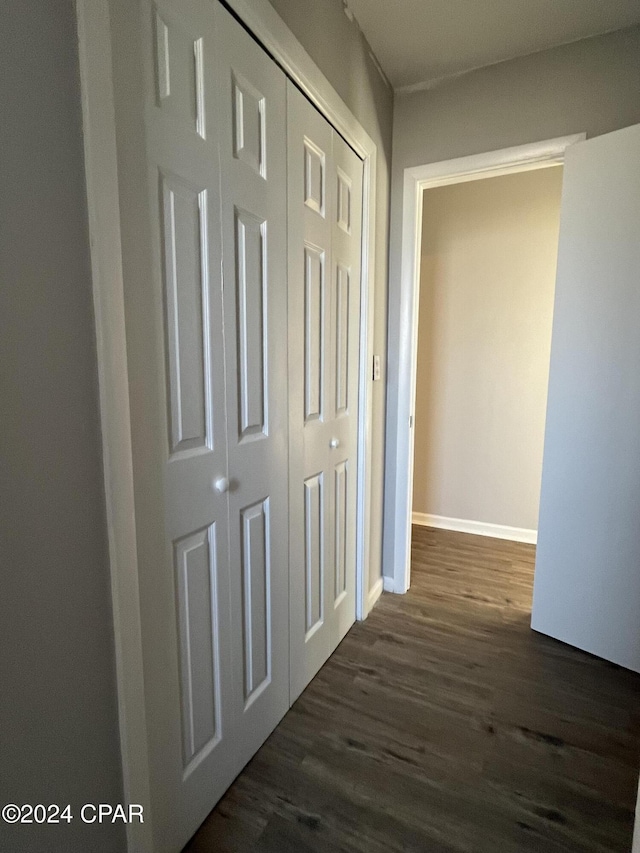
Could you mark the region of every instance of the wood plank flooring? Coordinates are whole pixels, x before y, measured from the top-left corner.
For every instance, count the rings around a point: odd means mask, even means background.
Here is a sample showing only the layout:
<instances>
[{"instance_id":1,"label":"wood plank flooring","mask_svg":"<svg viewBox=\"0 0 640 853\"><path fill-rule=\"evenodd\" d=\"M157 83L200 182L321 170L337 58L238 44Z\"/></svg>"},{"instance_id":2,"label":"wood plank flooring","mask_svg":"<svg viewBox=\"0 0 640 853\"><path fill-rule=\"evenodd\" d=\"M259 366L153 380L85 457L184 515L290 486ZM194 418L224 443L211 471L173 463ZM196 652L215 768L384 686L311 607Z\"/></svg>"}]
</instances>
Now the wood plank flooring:
<instances>
[{"instance_id":1,"label":"wood plank flooring","mask_svg":"<svg viewBox=\"0 0 640 853\"><path fill-rule=\"evenodd\" d=\"M629 853L640 756L640 677L529 630L535 548L527 545L414 526L412 588L406 596L385 594L366 622L355 625L336 652L214 810L185 850L191 853L327 853L387 853L391 851L501 853Z\"/></svg>"}]
</instances>

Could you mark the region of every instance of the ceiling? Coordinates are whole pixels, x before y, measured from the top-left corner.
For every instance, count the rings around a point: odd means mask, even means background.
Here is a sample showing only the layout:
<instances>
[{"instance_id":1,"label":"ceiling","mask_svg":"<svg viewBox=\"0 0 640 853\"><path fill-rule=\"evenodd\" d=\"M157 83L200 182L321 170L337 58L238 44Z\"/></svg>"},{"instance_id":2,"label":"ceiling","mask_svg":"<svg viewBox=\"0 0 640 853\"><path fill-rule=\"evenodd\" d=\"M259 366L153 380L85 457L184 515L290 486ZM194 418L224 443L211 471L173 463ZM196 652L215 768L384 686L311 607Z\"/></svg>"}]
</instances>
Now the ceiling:
<instances>
[{"instance_id":1,"label":"ceiling","mask_svg":"<svg viewBox=\"0 0 640 853\"><path fill-rule=\"evenodd\" d=\"M385 72L395 88L427 86L438 79L609 31L640 23L640 0L347 0L347 6L353 13Z\"/></svg>"}]
</instances>

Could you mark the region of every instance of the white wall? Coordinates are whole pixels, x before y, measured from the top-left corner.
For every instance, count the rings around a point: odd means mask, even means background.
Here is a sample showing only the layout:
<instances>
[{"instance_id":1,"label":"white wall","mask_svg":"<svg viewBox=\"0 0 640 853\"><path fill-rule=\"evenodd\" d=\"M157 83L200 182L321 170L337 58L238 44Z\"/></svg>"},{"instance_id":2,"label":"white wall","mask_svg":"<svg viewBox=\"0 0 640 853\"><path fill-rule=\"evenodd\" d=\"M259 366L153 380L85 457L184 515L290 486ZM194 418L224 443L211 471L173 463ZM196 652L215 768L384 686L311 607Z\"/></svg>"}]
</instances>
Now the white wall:
<instances>
[{"instance_id":1,"label":"white wall","mask_svg":"<svg viewBox=\"0 0 640 853\"><path fill-rule=\"evenodd\" d=\"M273 6L296 36L374 141L378 150L376 198L376 243L373 353L381 354L385 364L387 325L387 285L390 183L393 106L393 92L377 68L370 48L355 22L351 22L345 14L342 0L269 0ZM382 574L382 526L386 388L384 371L381 381L372 383L372 446L371 535L369 562L369 586L373 586Z\"/></svg>"},{"instance_id":2,"label":"white wall","mask_svg":"<svg viewBox=\"0 0 640 853\"><path fill-rule=\"evenodd\" d=\"M533 530L537 529L562 181L562 168L555 167L426 190L424 196L415 439L414 512Z\"/></svg>"},{"instance_id":3,"label":"white wall","mask_svg":"<svg viewBox=\"0 0 640 853\"><path fill-rule=\"evenodd\" d=\"M445 82L433 89L397 97L394 105L393 162L390 231L388 330L387 447L396 447L397 430L399 346L401 331L407 328L410 318L401 314L400 279L402 213L402 182L405 168L581 132L593 137L640 121L640 26L491 66ZM384 539L383 563L385 576L393 577L395 475L393 458L387 457L385 476Z\"/></svg>"}]
</instances>

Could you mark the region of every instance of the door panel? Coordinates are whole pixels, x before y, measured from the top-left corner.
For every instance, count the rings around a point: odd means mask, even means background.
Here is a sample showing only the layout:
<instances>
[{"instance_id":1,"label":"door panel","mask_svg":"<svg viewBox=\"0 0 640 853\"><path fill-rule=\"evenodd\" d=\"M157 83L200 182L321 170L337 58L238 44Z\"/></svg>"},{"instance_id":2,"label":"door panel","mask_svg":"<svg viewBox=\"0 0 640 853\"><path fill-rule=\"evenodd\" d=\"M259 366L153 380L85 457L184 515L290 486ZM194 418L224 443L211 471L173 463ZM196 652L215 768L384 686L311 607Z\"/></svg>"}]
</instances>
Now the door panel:
<instances>
[{"instance_id":1,"label":"door panel","mask_svg":"<svg viewBox=\"0 0 640 853\"><path fill-rule=\"evenodd\" d=\"M323 366L323 342L325 331L326 282L325 275L325 252L321 249L305 244L304 249L304 382L305 408L305 421L320 419L322 414L324 374Z\"/></svg>"},{"instance_id":2,"label":"door panel","mask_svg":"<svg viewBox=\"0 0 640 853\"><path fill-rule=\"evenodd\" d=\"M334 564L335 568L334 575L335 582L334 589L334 603L338 604L341 598L347 591L347 569L348 553L347 544L349 532L348 528L349 522L348 514L349 498L347 491L347 461L335 465L335 505L334 538L335 547L334 556Z\"/></svg>"},{"instance_id":3,"label":"door panel","mask_svg":"<svg viewBox=\"0 0 640 853\"><path fill-rule=\"evenodd\" d=\"M362 162L294 86L288 85L289 272L290 524L291 591L290 595L291 667L291 694L295 699L338 644L355 619L356 525L356 492L353 477L357 468L357 394L359 351Z\"/></svg>"},{"instance_id":4,"label":"door panel","mask_svg":"<svg viewBox=\"0 0 640 853\"><path fill-rule=\"evenodd\" d=\"M640 457L640 361L640 288L637 283L640 266L640 125L573 145L567 152L565 161L557 275L532 622L532 628L633 670L640 671L640 633L637 620L640 609Z\"/></svg>"},{"instance_id":5,"label":"door panel","mask_svg":"<svg viewBox=\"0 0 640 853\"><path fill-rule=\"evenodd\" d=\"M215 4L218 40L218 119L220 132L221 200L224 267L224 312L228 418L227 439L231 482L229 494L230 576L231 613L243 615L232 622L232 705L236 728L235 746L239 770L257 750L289 708L288 555L288 446L287 338L282 325L287 312L286 265L286 76L222 6Z\"/></svg>"},{"instance_id":6,"label":"door panel","mask_svg":"<svg viewBox=\"0 0 640 853\"><path fill-rule=\"evenodd\" d=\"M357 500L356 479L358 460L358 404L361 255L362 247L362 194L363 164L338 134L332 130L333 170L331 174L335 190L332 212L332 254L331 359L331 437L328 442L327 461L333 468L333 490L332 571L328 584L333 608L332 647L337 645L353 623L355 617ZM334 448L335 439L340 443Z\"/></svg>"},{"instance_id":7,"label":"door panel","mask_svg":"<svg viewBox=\"0 0 640 853\"><path fill-rule=\"evenodd\" d=\"M265 344L266 306L263 300L263 294L267 289L263 260L266 250L267 222L247 212L235 209L234 213L236 258L235 278L237 293L237 331L239 398L239 441L246 439L250 435L264 435L266 426L265 419Z\"/></svg>"},{"instance_id":8,"label":"door panel","mask_svg":"<svg viewBox=\"0 0 640 853\"><path fill-rule=\"evenodd\" d=\"M289 327L290 459L290 585L291 699L295 700L331 652L331 634L325 618L327 563L330 559L332 522L329 506L327 471L323 454L313 450L320 447L326 427L326 405L331 400L326 388L329 380L327 339L330 334L331 280L332 261L330 209L332 182L326 178L332 162L332 131L329 125L292 84L288 82L287 103L288 143Z\"/></svg>"},{"instance_id":9,"label":"door panel","mask_svg":"<svg viewBox=\"0 0 640 853\"><path fill-rule=\"evenodd\" d=\"M350 322L350 284L351 273L350 269L339 262L336 266L336 374L335 397L335 407L337 415L347 414L348 410L349 376L349 358L350 338L353 332Z\"/></svg>"},{"instance_id":10,"label":"door panel","mask_svg":"<svg viewBox=\"0 0 640 853\"><path fill-rule=\"evenodd\" d=\"M324 546L324 501L323 474L308 477L304 482L304 566L305 570L304 587L305 641L310 639L311 635L323 625L324 613ZM298 607L302 603L298 601L293 605Z\"/></svg>"},{"instance_id":11,"label":"door panel","mask_svg":"<svg viewBox=\"0 0 640 853\"><path fill-rule=\"evenodd\" d=\"M243 621L243 633L245 688L244 698L247 703L254 700L258 691L267 686L271 669L271 630L270 597L271 563L268 536L270 528L268 498L241 511L242 527L242 555Z\"/></svg>"},{"instance_id":12,"label":"door panel","mask_svg":"<svg viewBox=\"0 0 640 853\"><path fill-rule=\"evenodd\" d=\"M169 399L171 419L170 455L196 449L203 449L211 444L209 414L208 384L204 380L209 368L209 347L205 341L205 322L207 301L206 258L208 236L207 227L207 190L193 188L173 177L160 174L162 200L165 301L167 314L167 344L169 359Z\"/></svg>"},{"instance_id":13,"label":"door panel","mask_svg":"<svg viewBox=\"0 0 640 853\"><path fill-rule=\"evenodd\" d=\"M192 3L185 7L184 15L167 2L156 4L152 12L153 27L155 31L154 67L156 104L164 114L174 118L177 123L189 130L193 130L203 139L207 138L205 114L205 55L208 63L212 57L205 47L205 30L200 27L200 10Z\"/></svg>"},{"instance_id":14,"label":"door panel","mask_svg":"<svg viewBox=\"0 0 640 853\"><path fill-rule=\"evenodd\" d=\"M187 772L192 762L200 757L204 750L210 751L220 734L220 692L218 655L213 614L217 607L213 580L217 570L215 563L215 523L209 528L186 537L175 544L175 557L177 580L178 618L180 657L181 691L184 767Z\"/></svg>"},{"instance_id":15,"label":"door panel","mask_svg":"<svg viewBox=\"0 0 640 853\"><path fill-rule=\"evenodd\" d=\"M129 316L128 328L133 376L132 412L141 588L141 607L152 801L157 850L179 851L223 792L235 769L232 738L233 710L227 686L232 676L227 496L213 489L213 482L228 471L223 334L223 298L220 265L221 252L220 187L216 109L216 35L212 9L206 2L141 2L140 52L145 73L139 108L132 94L138 81L127 86L127 108L140 110L120 125L132 136L128 163L143 157L147 176L146 199L140 198L129 227L139 243L124 259L136 272L125 276ZM144 118L146 155L133 129ZM149 238L149 264L144 261L146 234Z\"/></svg>"}]
</instances>

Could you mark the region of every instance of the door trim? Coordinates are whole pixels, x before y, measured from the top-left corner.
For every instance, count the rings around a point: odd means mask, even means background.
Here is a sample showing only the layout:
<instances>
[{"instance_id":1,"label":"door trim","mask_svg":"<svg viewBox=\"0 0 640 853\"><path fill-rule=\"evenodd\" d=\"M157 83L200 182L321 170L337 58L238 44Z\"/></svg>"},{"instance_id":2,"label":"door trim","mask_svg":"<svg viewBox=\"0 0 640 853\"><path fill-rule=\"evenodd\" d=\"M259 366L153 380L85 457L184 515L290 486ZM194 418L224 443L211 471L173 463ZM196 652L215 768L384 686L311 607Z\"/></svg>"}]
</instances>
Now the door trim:
<instances>
[{"instance_id":1,"label":"door trim","mask_svg":"<svg viewBox=\"0 0 640 853\"><path fill-rule=\"evenodd\" d=\"M561 164L567 147L587 138L585 132L572 135L500 150L412 167L404 169L403 185L401 271L399 299L401 324L397 372L387 380L398 384L398 403L395 411L387 413L395 428L396 441L387 445L385 470L391 473L391 483L386 483L385 494L394 496L384 537L389 543L392 556L391 576L385 576L385 589L404 594L410 585L411 528L414 449L414 431L420 279L420 261L423 193L425 189Z\"/></svg>"},{"instance_id":2,"label":"door trim","mask_svg":"<svg viewBox=\"0 0 640 853\"><path fill-rule=\"evenodd\" d=\"M77 1L78 35L92 283L95 320L104 481L114 633L120 744L125 803L150 804L150 785L143 680L143 663L139 595L133 471L120 221L120 216L109 12L107 2ZM130 823L126 825L127 850L149 853L153 850L151 816L145 806L144 824Z\"/></svg>"},{"instance_id":3,"label":"door trim","mask_svg":"<svg viewBox=\"0 0 640 853\"><path fill-rule=\"evenodd\" d=\"M107 0L76 0L92 284L95 321L104 480L114 632L119 727L124 796L127 803L150 804L150 780L145 708L132 449L121 242L121 231L109 5ZM382 590L381 581L369 590L367 571L370 535L371 399L370 387L375 244L376 145L323 74L267 0L225 0L228 6L363 160L363 233L361 284L358 459L356 618L365 619ZM127 824L127 849L133 853L153 853L152 815L146 806L143 824Z\"/></svg>"}]
</instances>

